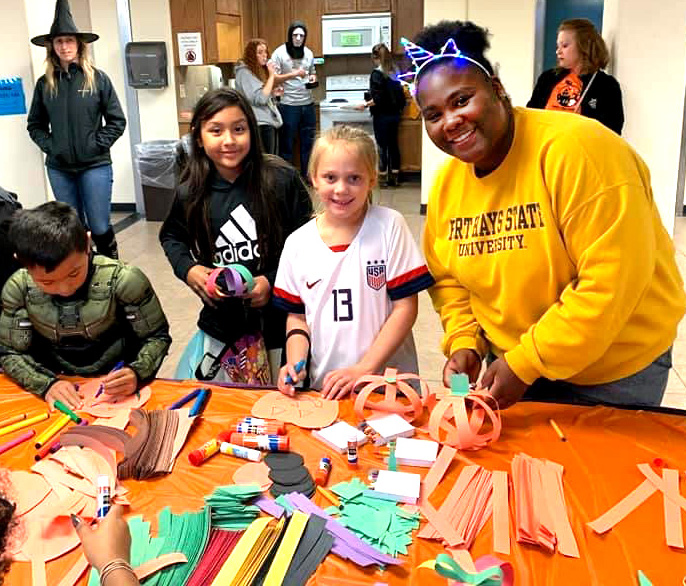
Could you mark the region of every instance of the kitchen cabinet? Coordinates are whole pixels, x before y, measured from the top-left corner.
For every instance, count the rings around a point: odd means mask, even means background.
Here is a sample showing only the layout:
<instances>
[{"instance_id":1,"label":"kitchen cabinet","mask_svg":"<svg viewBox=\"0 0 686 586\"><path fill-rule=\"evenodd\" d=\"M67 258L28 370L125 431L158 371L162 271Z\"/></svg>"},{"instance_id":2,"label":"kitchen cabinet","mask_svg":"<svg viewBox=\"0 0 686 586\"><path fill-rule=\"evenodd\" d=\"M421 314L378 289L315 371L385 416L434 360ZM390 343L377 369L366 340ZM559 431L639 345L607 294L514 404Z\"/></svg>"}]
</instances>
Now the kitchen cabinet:
<instances>
[{"instance_id":1,"label":"kitchen cabinet","mask_svg":"<svg viewBox=\"0 0 686 586\"><path fill-rule=\"evenodd\" d=\"M416 172L421 170L422 158L422 132L421 128L422 124L421 120L402 118L400 124L398 138L401 160L401 171L406 172Z\"/></svg>"},{"instance_id":2,"label":"kitchen cabinet","mask_svg":"<svg viewBox=\"0 0 686 586\"><path fill-rule=\"evenodd\" d=\"M301 20L306 24L308 31L306 45L316 57L322 55L321 21L323 4L322 0L262 0L254 4L256 15L256 36L265 39L271 52L286 41L288 27L293 20Z\"/></svg>"},{"instance_id":3,"label":"kitchen cabinet","mask_svg":"<svg viewBox=\"0 0 686 586\"><path fill-rule=\"evenodd\" d=\"M405 37L411 40L418 31L423 27L424 17L423 2L415 0L394 0L394 4L392 30L392 53L401 56L404 52L400 42L400 38Z\"/></svg>"},{"instance_id":4,"label":"kitchen cabinet","mask_svg":"<svg viewBox=\"0 0 686 586\"><path fill-rule=\"evenodd\" d=\"M175 64L179 65L178 54L177 33L186 32L200 32L202 40L203 63L235 62L242 56L245 36L252 36L252 3L248 0L170 0L170 6Z\"/></svg>"},{"instance_id":5,"label":"kitchen cabinet","mask_svg":"<svg viewBox=\"0 0 686 586\"><path fill-rule=\"evenodd\" d=\"M389 12L391 9L391 0L324 0L324 14L338 14L359 13L382 12Z\"/></svg>"}]
</instances>

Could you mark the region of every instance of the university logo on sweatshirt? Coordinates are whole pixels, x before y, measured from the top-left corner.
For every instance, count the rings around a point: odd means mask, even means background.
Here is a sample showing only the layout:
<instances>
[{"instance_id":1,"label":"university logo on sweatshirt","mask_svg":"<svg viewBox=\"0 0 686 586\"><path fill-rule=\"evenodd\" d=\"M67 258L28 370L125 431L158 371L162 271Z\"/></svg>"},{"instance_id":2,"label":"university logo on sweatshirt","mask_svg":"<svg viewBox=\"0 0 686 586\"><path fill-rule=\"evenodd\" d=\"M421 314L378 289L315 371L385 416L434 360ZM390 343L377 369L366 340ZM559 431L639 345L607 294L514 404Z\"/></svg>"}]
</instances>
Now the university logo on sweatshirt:
<instances>
[{"instance_id":1,"label":"university logo on sweatshirt","mask_svg":"<svg viewBox=\"0 0 686 586\"><path fill-rule=\"evenodd\" d=\"M260 256L258 248L256 226L255 221L243 204L239 204L232 212L220 231L215 243L215 264L243 263L255 260Z\"/></svg>"}]
</instances>

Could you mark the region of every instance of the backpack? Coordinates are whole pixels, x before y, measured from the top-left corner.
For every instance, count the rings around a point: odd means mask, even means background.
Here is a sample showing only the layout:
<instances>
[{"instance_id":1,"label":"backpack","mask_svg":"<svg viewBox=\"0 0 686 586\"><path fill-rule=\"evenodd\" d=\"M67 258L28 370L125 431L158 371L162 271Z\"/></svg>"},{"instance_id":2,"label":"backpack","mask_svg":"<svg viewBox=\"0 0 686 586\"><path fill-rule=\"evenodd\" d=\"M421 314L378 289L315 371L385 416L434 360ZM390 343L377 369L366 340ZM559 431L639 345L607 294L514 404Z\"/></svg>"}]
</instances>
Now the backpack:
<instances>
[{"instance_id":1,"label":"backpack","mask_svg":"<svg viewBox=\"0 0 686 586\"><path fill-rule=\"evenodd\" d=\"M404 89L401 83L392 77L388 77L388 86L390 101L395 110L399 113L402 113L406 105L406 97Z\"/></svg>"},{"instance_id":2,"label":"backpack","mask_svg":"<svg viewBox=\"0 0 686 586\"><path fill-rule=\"evenodd\" d=\"M18 262L14 257L14 248L11 244L8 237L9 225L11 218L15 211L22 207L17 198L16 194L7 191L0 187L0 291L9 277L21 267Z\"/></svg>"}]
</instances>

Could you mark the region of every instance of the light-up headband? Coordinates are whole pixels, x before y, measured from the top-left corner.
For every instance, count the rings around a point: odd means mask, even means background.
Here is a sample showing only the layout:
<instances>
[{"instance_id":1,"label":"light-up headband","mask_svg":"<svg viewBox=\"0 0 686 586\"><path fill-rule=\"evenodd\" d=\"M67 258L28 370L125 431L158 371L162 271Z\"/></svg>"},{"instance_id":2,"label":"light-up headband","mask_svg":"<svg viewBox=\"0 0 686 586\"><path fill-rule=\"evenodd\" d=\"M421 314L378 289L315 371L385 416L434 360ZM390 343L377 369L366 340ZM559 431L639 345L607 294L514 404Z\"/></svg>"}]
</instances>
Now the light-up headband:
<instances>
[{"instance_id":1,"label":"light-up headband","mask_svg":"<svg viewBox=\"0 0 686 586\"><path fill-rule=\"evenodd\" d=\"M474 59L462 53L457 47L455 41L451 38L444 44L439 54L434 54L415 44L403 36L400 40L406 54L413 61L414 69L405 73L397 75L397 80L409 87L413 95L416 91L415 82L423 68L430 62L447 57L463 59L479 67L486 75L489 79L492 77L490 72L480 63Z\"/></svg>"}]
</instances>

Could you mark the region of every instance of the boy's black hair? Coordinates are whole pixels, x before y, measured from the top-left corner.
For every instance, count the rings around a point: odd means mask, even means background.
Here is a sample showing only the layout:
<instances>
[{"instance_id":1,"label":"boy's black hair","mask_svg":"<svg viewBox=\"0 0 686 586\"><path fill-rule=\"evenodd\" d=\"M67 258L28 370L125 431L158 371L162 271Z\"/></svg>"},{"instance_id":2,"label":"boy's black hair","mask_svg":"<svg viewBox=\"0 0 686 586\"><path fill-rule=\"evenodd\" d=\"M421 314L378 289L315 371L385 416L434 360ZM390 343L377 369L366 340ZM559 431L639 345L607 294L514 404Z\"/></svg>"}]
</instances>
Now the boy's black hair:
<instances>
[{"instance_id":1,"label":"boy's black hair","mask_svg":"<svg viewBox=\"0 0 686 586\"><path fill-rule=\"evenodd\" d=\"M73 252L86 252L88 243L87 233L75 210L66 203L51 201L29 210L19 210L14 214L9 231L9 237L19 261L29 268L37 266L43 267L47 272L51 272Z\"/></svg>"},{"instance_id":2,"label":"boy's black hair","mask_svg":"<svg viewBox=\"0 0 686 586\"><path fill-rule=\"evenodd\" d=\"M477 25L470 21L452 21L444 20L434 25L429 25L425 27L415 35L413 42L426 50L436 54L440 53L441 49L450 38L454 40L458 49L467 56L482 64L491 75L495 75L493 66L484 54L490 47L488 30ZM422 74L432 67L428 66L422 70Z\"/></svg>"}]
</instances>

